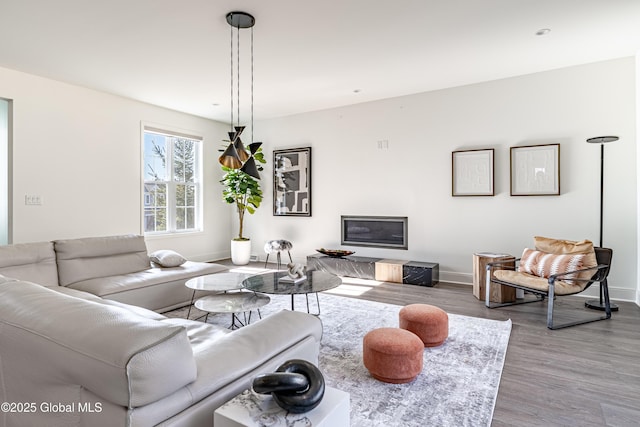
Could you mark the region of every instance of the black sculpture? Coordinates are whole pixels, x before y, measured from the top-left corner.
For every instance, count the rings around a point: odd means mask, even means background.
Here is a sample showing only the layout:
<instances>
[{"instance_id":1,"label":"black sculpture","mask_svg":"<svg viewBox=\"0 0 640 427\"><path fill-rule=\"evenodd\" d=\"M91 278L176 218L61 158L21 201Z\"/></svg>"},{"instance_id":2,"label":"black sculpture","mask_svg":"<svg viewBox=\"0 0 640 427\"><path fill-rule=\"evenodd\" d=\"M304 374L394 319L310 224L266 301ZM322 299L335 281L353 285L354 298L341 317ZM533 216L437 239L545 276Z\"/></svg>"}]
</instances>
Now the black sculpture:
<instances>
[{"instance_id":1,"label":"black sculpture","mask_svg":"<svg viewBox=\"0 0 640 427\"><path fill-rule=\"evenodd\" d=\"M294 359L286 362L276 369L276 373L262 374L256 377L253 382L253 389L256 393L272 395L275 402L282 408L292 413L302 413L310 411L319 405L324 395L325 385L324 378L321 372L316 366L305 360Z\"/></svg>"}]
</instances>

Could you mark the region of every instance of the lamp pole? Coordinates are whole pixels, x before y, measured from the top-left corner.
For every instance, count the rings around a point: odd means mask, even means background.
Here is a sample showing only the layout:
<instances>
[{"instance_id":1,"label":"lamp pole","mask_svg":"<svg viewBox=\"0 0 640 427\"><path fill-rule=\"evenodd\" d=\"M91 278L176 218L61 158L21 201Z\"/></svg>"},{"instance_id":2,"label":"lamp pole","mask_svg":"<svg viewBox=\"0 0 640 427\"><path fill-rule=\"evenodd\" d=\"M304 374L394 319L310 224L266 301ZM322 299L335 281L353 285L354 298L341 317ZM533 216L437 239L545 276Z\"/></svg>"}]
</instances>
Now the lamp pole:
<instances>
[{"instance_id":1,"label":"lamp pole","mask_svg":"<svg viewBox=\"0 0 640 427\"><path fill-rule=\"evenodd\" d=\"M600 144L600 195L599 240L599 247L603 247L603 219L604 197L603 199L604 191L604 144L607 143L616 141L620 138L616 136L600 136L587 139L586 142L589 143ZM600 286L600 291L599 300L588 300L584 305L589 308L604 311L605 309L605 305L603 301L603 291L601 283ZM619 307L615 304L610 304L611 311L618 311Z\"/></svg>"}]
</instances>

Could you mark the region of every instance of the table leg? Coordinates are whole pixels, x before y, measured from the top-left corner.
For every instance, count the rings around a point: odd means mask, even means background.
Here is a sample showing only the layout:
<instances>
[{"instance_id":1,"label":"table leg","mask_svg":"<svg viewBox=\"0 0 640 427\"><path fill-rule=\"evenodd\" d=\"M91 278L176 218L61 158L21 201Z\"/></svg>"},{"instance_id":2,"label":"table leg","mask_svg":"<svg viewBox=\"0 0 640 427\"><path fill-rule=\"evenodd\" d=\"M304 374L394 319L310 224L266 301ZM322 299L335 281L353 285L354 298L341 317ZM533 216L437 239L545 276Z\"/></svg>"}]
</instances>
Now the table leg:
<instances>
[{"instance_id":1,"label":"table leg","mask_svg":"<svg viewBox=\"0 0 640 427\"><path fill-rule=\"evenodd\" d=\"M307 310L308 314L313 314L311 315L319 316L321 313L318 294L317 292L315 293L316 297L316 301L318 310L317 313L311 313L310 310L308 296L308 294L305 294L307 306Z\"/></svg>"},{"instance_id":2,"label":"table leg","mask_svg":"<svg viewBox=\"0 0 640 427\"><path fill-rule=\"evenodd\" d=\"M189 319L190 313L193 306L196 290L194 288L192 295L189 307L187 317L185 318Z\"/></svg>"},{"instance_id":3,"label":"table leg","mask_svg":"<svg viewBox=\"0 0 640 427\"><path fill-rule=\"evenodd\" d=\"M229 329L233 330L238 329L243 326L245 326L245 324L240 320L236 314L237 313L232 313L232 322ZM236 322L237 320L237 324Z\"/></svg>"}]
</instances>

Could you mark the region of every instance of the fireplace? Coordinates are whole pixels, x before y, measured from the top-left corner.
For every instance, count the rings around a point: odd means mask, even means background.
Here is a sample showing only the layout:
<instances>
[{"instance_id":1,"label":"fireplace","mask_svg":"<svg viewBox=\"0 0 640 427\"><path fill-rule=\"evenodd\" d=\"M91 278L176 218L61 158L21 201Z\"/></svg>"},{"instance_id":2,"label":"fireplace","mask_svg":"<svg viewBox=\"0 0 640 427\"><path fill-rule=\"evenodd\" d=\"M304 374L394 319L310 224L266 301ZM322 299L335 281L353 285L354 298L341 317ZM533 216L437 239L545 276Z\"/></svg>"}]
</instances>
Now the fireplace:
<instances>
[{"instance_id":1,"label":"fireplace","mask_svg":"<svg viewBox=\"0 0 640 427\"><path fill-rule=\"evenodd\" d=\"M403 249L408 249L408 217L378 216L341 216L341 244L349 246L360 246Z\"/></svg>"}]
</instances>

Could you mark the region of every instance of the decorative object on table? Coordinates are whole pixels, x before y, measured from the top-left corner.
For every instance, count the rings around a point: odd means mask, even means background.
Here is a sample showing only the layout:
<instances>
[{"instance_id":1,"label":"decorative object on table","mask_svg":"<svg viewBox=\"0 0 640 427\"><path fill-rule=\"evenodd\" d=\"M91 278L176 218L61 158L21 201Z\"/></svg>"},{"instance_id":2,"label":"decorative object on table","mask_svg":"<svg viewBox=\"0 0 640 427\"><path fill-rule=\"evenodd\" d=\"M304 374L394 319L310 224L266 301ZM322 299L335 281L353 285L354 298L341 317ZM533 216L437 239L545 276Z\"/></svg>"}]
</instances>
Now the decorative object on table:
<instances>
[{"instance_id":1,"label":"decorative object on table","mask_svg":"<svg viewBox=\"0 0 640 427\"><path fill-rule=\"evenodd\" d=\"M311 216L311 147L298 148L279 150L274 150L273 155L274 169L273 216Z\"/></svg>"},{"instance_id":2,"label":"decorative object on table","mask_svg":"<svg viewBox=\"0 0 640 427\"><path fill-rule=\"evenodd\" d=\"M542 144L544 145L522 146L514 146L510 148L510 171L511 175L510 190L511 196L531 196L560 195L560 144Z\"/></svg>"},{"instance_id":3,"label":"decorative object on table","mask_svg":"<svg viewBox=\"0 0 640 427\"><path fill-rule=\"evenodd\" d=\"M604 144L617 141L619 138L616 136L598 136L586 140L587 143L600 144L600 211L599 234L599 246L603 248L603 211L604 203L603 205L604 183ZM589 300L585 302L585 305L590 308L605 311L605 306L602 285L600 285L599 300ZM616 304L610 303L610 309L613 311L618 311L620 307Z\"/></svg>"},{"instance_id":4,"label":"decorative object on table","mask_svg":"<svg viewBox=\"0 0 640 427\"><path fill-rule=\"evenodd\" d=\"M288 269L288 276L295 279L296 278L300 278L305 277L306 273L306 266L302 264L298 263L295 264L291 263L287 265Z\"/></svg>"},{"instance_id":5,"label":"decorative object on table","mask_svg":"<svg viewBox=\"0 0 640 427\"><path fill-rule=\"evenodd\" d=\"M293 413L302 413L310 411L319 405L324 395L325 383L322 373L315 365L305 360L295 359L286 362L276 369L275 374L261 374L254 379L252 388L255 392L263 394L271 394L275 402L282 408Z\"/></svg>"},{"instance_id":6,"label":"decorative object on table","mask_svg":"<svg viewBox=\"0 0 640 427\"><path fill-rule=\"evenodd\" d=\"M332 257L342 257L351 255L355 254L355 251L333 249L332 249L319 248L321 249L316 249L316 251L322 254Z\"/></svg>"},{"instance_id":7,"label":"decorative object on table","mask_svg":"<svg viewBox=\"0 0 640 427\"><path fill-rule=\"evenodd\" d=\"M494 149L478 149L474 150L461 150L452 152L452 196L494 196Z\"/></svg>"},{"instance_id":8,"label":"decorative object on table","mask_svg":"<svg viewBox=\"0 0 640 427\"><path fill-rule=\"evenodd\" d=\"M263 195L259 182L260 177L259 172L263 170L262 164L266 163L261 146L262 142L253 142L254 123L253 116L253 28L255 21L253 16L244 12L231 12L226 15L227 22L230 26L231 35L231 130L228 134L230 140L225 140L228 144L219 158L220 163L225 174L220 182L223 186L223 200L230 204L235 204L238 215L239 225L238 236L231 241L231 257L234 264L243 265L248 263L250 259L251 249L250 239L243 237L243 224L245 212L253 214L260 205ZM251 28L251 103L251 142L246 149L240 137L246 127L240 125L240 29ZM234 127L234 86L237 90L236 101L237 110L236 123ZM237 39L235 61L233 45L235 27ZM234 62L237 67L234 81Z\"/></svg>"},{"instance_id":9,"label":"decorative object on table","mask_svg":"<svg viewBox=\"0 0 640 427\"><path fill-rule=\"evenodd\" d=\"M266 242L264 246L264 250L267 255L265 262L265 268L267 268L268 258L269 260L269 255L273 252L277 252L277 269L280 270L281 266L281 252L286 250L289 256L291 262L293 262L290 252L292 248L292 243L289 241L281 239L277 240L271 240Z\"/></svg>"},{"instance_id":10,"label":"decorative object on table","mask_svg":"<svg viewBox=\"0 0 640 427\"><path fill-rule=\"evenodd\" d=\"M306 266L302 264L296 263L296 264L290 262L287 266L288 270L287 271L287 276L284 276L279 279L279 283L288 283L295 284L303 282L307 279L306 272Z\"/></svg>"}]
</instances>

